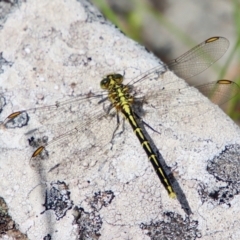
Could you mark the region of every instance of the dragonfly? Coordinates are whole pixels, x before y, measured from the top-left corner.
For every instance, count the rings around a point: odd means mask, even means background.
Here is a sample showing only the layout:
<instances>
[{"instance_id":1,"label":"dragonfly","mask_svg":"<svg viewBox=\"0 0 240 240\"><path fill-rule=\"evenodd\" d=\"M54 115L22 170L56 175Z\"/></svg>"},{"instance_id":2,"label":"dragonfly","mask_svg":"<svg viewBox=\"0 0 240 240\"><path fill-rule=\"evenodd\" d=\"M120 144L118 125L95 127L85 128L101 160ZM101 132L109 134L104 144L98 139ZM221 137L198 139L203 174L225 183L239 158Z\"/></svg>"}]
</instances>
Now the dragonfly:
<instances>
[{"instance_id":1,"label":"dragonfly","mask_svg":"<svg viewBox=\"0 0 240 240\"><path fill-rule=\"evenodd\" d=\"M149 139L146 135L142 125L150 128L156 132L159 132L152 128L150 123L144 120L143 107L148 105L152 111L158 111L164 103L165 99L183 92L189 88L185 86L181 89L173 89L167 90L151 87L152 84L161 82L161 76L167 71L160 65L123 84L124 76L118 73L109 74L100 81L101 93L88 93L65 101L57 102L52 105L13 112L1 123L6 128L22 127L28 124L30 118L38 118L41 125L40 132L52 135L52 140L48 141L48 137L39 138L31 137L28 143L36 149L30 158L30 162L49 175L57 176L60 170L67 175L78 175L81 161L89 161L95 157L98 150L103 148L108 144L113 141L120 124L119 119L121 113L130 125L146 154L162 184L171 198L176 198L176 193L170 179L157 154L151 145ZM186 79L194 76L202 72L223 56L229 45L229 41L223 37L211 37L177 58L168 63L168 68L172 70L178 75ZM240 93L240 87L232 81L224 79L198 86L198 88L208 96L218 96L217 99L223 103ZM75 158L80 159L78 167L66 163L71 163ZM58 118L59 122L55 123L53 118ZM150 88L140 87L144 84ZM117 118L117 123L113 120ZM185 100L188 101L188 95ZM149 114L150 110L146 112Z\"/></svg>"}]
</instances>

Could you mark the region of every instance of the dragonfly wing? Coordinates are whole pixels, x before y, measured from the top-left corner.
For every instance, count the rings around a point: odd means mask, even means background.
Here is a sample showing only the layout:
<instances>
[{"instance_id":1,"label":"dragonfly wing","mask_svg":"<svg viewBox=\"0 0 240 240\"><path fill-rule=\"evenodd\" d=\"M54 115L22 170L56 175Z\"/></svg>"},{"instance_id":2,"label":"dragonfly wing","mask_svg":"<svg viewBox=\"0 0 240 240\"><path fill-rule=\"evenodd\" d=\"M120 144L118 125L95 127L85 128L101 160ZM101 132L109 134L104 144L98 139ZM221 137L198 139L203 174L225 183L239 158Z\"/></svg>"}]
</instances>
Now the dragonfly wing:
<instances>
[{"instance_id":1,"label":"dragonfly wing","mask_svg":"<svg viewBox=\"0 0 240 240\"><path fill-rule=\"evenodd\" d=\"M212 37L201 43L184 54L168 63L169 69L171 69L177 75L185 79L187 79L196 75L204 71L224 55L229 46L229 42L226 38L222 37Z\"/></svg>"},{"instance_id":2,"label":"dragonfly wing","mask_svg":"<svg viewBox=\"0 0 240 240\"><path fill-rule=\"evenodd\" d=\"M19 111L12 113L3 121L2 125L7 128L17 128L22 127L28 125L30 119L33 120L37 120L39 125L52 124L55 122L55 118L58 118L58 122L63 122L71 120L72 121L77 120L82 114L87 105L91 109L99 108L98 102L105 96L103 92L103 94L96 95L98 94L93 95L89 94L77 97L75 97L65 101L57 102L51 105L34 108ZM0 95L0 99L5 100L4 95ZM35 121L34 124L38 124ZM1 105L3 105L4 101Z\"/></svg>"},{"instance_id":3,"label":"dragonfly wing","mask_svg":"<svg viewBox=\"0 0 240 240\"><path fill-rule=\"evenodd\" d=\"M139 115L143 116L142 118L147 121L148 124L154 127L154 125L157 126L163 121L167 121L169 119L174 122L179 123L185 121L190 121L194 118L198 117L204 114L209 114L213 110L207 101L202 98L200 92L192 91L193 87L187 86L182 88L176 89L169 89L151 91L151 93L145 95L143 102L143 110L144 114L136 113ZM202 85L195 87L198 89L206 96L211 99L213 103L221 105L225 103L234 97L240 94L240 86L234 82L227 80L220 80ZM151 125L152 119L152 114L155 114L156 111L160 117L158 123ZM197 114L195 109L198 109ZM159 128L155 127L156 131ZM195 113L193 116L193 111Z\"/></svg>"},{"instance_id":4,"label":"dragonfly wing","mask_svg":"<svg viewBox=\"0 0 240 240\"><path fill-rule=\"evenodd\" d=\"M53 136L52 140L44 144L40 144L33 154L30 162L33 167L38 170L45 181L51 181L61 179L70 179L80 177L79 174L83 172L87 168L101 159L100 154L111 141L116 124L116 117L108 116L102 110L96 113L84 116L76 122L76 121L70 124L65 125L61 123L50 126L45 126L40 130L45 134L51 132ZM38 139L36 136L31 139Z\"/></svg>"},{"instance_id":5,"label":"dragonfly wing","mask_svg":"<svg viewBox=\"0 0 240 240\"><path fill-rule=\"evenodd\" d=\"M240 94L240 86L236 83L232 81L228 80L219 80L215 82L213 82L199 86L196 86L202 93L210 99L211 99L212 102L216 104L221 105L227 102L236 96Z\"/></svg>"},{"instance_id":6,"label":"dragonfly wing","mask_svg":"<svg viewBox=\"0 0 240 240\"><path fill-rule=\"evenodd\" d=\"M78 176L82 169L87 167L93 162L100 160L100 153L108 143L110 143L117 124L116 118L114 114L108 114L104 108L104 105L109 106L109 103L102 100L101 104L99 104L99 99L103 99L106 95L92 96L88 95L74 98L66 101L58 102L53 105L15 112L9 115L2 124L5 128L26 127L26 137L33 150L32 159L30 154L26 153L26 158L30 160L30 164L35 170L39 171L44 181L72 178Z\"/></svg>"},{"instance_id":7,"label":"dragonfly wing","mask_svg":"<svg viewBox=\"0 0 240 240\"><path fill-rule=\"evenodd\" d=\"M152 68L149 70L139 75L131 80L127 85L132 85L136 86L140 83L147 80L148 81L156 80L160 78L162 74L166 72L167 71L167 67L161 63L161 65L157 65L156 67Z\"/></svg>"},{"instance_id":8,"label":"dragonfly wing","mask_svg":"<svg viewBox=\"0 0 240 240\"><path fill-rule=\"evenodd\" d=\"M171 61L167 64L170 70L174 71L175 74L185 79L192 77L204 71L214 63L220 58L222 57L227 50L229 46L229 42L226 38L222 37L213 37L206 40L190 50L179 57ZM158 81L163 73L167 70L166 66L159 65L147 71L133 79L127 85L137 86L140 82L150 82L154 80Z\"/></svg>"}]
</instances>

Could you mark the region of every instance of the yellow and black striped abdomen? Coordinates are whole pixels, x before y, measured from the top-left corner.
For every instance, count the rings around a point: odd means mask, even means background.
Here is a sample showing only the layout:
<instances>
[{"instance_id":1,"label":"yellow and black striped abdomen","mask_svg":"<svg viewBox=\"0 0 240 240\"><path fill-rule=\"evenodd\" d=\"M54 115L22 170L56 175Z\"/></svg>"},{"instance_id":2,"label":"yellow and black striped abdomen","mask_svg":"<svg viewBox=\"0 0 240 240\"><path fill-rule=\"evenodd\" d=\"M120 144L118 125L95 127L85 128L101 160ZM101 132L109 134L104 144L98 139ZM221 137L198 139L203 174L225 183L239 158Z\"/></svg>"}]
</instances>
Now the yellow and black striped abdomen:
<instances>
[{"instance_id":1,"label":"yellow and black striped abdomen","mask_svg":"<svg viewBox=\"0 0 240 240\"><path fill-rule=\"evenodd\" d=\"M125 105L122 110L122 112L126 118L129 122L133 130L140 142L155 170L162 183L166 189L168 193L171 198L175 198L177 196L176 195L172 187L169 179L161 164L153 150L148 141L144 135L143 132L138 124L135 119L135 117L129 105Z\"/></svg>"}]
</instances>

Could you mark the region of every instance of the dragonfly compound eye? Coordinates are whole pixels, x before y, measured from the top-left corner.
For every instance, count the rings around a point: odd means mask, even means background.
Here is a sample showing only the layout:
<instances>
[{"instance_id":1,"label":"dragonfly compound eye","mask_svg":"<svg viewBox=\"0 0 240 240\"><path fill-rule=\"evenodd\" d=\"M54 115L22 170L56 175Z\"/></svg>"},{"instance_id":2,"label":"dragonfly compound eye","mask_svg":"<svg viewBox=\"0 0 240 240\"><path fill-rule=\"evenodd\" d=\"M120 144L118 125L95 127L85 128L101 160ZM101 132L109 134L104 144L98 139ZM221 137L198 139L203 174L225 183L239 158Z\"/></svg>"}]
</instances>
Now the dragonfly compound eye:
<instances>
[{"instance_id":1,"label":"dragonfly compound eye","mask_svg":"<svg viewBox=\"0 0 240 240\"><path fill-rule=\"evenodd\" d=\"M110 80L108 76L107 77L101 80L100 85L102 89L108 89L110 82Z\"/></svg>"}]
</instances>

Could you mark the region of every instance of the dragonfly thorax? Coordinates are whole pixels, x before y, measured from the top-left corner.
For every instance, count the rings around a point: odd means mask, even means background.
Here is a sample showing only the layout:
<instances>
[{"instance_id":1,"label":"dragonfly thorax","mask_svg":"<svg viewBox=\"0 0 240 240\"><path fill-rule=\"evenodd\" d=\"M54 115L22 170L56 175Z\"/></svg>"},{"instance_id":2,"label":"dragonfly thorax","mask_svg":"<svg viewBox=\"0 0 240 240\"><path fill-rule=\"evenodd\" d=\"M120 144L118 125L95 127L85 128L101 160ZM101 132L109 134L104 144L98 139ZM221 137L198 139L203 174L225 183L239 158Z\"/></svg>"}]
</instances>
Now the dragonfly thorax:
<instances>
[{"instance_id":1,"label":"dragonfly thorax","mask_svg":"<svg viewBox=\"0 0 240 240\"><path fill-rule=\"evenodd\" d=\"M108 91L108 97L113 106L119 111L119 110L123 109L123 106L130 105L132 104L133 100L133 96L131 96L129 88L127 85L122 84L123 80L123 76L120 74L109 74L103 79L102 79L100 84L102 89L104 89Z\"/></svg>"}]
</instances>

